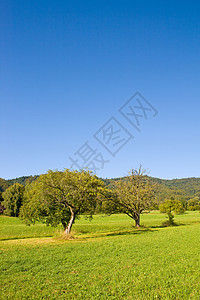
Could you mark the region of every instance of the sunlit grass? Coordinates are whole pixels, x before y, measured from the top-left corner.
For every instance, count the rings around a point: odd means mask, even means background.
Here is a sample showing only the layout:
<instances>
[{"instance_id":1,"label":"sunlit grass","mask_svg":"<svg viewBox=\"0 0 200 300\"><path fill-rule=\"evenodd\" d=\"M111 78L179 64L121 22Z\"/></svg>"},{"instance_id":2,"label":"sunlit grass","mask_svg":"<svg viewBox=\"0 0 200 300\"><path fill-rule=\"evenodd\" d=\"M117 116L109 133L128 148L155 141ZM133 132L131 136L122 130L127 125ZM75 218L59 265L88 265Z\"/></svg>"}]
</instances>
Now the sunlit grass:
<instances>
[{"instance_id":1,"label":"sunlit grass","mask_svg":"<svg viewBox=\"0 0 200 300\"><path fill-rule=\"evenodd\" d=\"M54 236L55 232L59 230L51 227L48 227L43 224L37 224L33 226L28 226L23 223L19 218L15 218L3 216L0 216L0 240L17 239L29 238L38 237L45 237Z\"/></svg>"},{"instance_id":2,"label":"sunlit grass","mask_svg":"<svg viewBox=\"0 0 200 300\"><path fill-rule=\"evenodd\" d=\"M200 260L200 214L196 212L190 212L184 215L175 216L175 220L182 226L164 228L160 227L166 216L156 212L142 216L142 224L146 226L140 230L133 228L133 221L124 215L114 215L109 217L95 216L91 222L82 217L74 224L73 232L74 240L64 240L56 233L56 229L47 228L40 224L28 228L15 218L0 217L1 239L4 234L4 239L0 243L0 299L200 299L200 274L199 270ZM20 230L24 231L22 240L15 238Z\"/></svg>"}]
</instances>

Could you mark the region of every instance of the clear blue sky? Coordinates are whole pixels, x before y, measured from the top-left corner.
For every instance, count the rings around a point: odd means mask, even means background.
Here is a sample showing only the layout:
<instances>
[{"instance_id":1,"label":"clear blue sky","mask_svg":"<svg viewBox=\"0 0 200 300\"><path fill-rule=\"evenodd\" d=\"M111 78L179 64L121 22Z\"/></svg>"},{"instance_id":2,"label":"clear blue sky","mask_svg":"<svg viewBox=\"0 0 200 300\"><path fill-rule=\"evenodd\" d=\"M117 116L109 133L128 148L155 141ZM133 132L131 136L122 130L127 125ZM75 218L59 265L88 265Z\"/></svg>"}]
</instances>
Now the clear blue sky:
<instances>
[{"instance_id":1,"label":"clear blue sky","mask_svg":"<svg viewBox=\"0 0 200 300\"><path fill-rule=\"evenodd\" d=\"M0 122L1 136L0 159L0 177L8 179L21 176L45 173L49 169L59 169L70 168L71 164L69 157L80 159L81 150L86 141L96 151L93 158L100 153L107 161L104 166L99 162L100 170L96 173L100 176L109 178L126 175L131 168L137 168L140 164L149 169L151 176L165 178L200 177L200 116L200 1L108 1L21 0L1 0L0 5L0 91L1 115ZM155 116L150 112L146 120L141 119L141 131L139 132L120 114L119 109L136 91L140 92L159 113ZM111 117L115 117L109 122L119 122L126 131L125 141L130 133L134 138L127 141L114 156L94 137L100 135L106 123Z\"/></svg>"}]
</instances>

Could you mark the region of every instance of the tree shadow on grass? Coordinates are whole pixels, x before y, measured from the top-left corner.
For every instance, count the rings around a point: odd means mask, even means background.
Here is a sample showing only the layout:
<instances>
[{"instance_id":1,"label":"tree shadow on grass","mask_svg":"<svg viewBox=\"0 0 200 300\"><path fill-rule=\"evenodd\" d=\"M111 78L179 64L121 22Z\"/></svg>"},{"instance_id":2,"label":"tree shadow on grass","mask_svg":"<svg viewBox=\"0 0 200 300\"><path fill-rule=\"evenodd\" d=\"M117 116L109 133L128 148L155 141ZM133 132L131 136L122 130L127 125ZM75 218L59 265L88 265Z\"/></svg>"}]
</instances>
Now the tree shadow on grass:
<instances>
[{"instance_id":1,"label":"tree shadow on grass","mask_svg":"<svg viewBox=\"0 0 200 300\"><path fill-rule=\"evenodd\" d=\"M107 237L124 236L128 236L142 234L149 232L153 232L156 231L149 228L140 228L138 229L122 231L106 232L102 233L98 233L90 236L84 237L80 237L80 239L89 239L100 238Z\"/></svg>"},{"instance_id":2,"label":"tree shadow on grass","mask_svg":"<svg viewBox=\"0 0 200 300\"><path fill-rule=\"evenodd\" d=\"M149 228L157 229L161 228L174 227L185 226L189 224L177 223L173 223L175 224L164 224L153 226L149 226Z\"/></svg>"},{"instance_id":3,"label":"tree shadow on grass","mask_svg":"<svg viewBox=\"0 0 200 300\"><path fill-rule=\"evenodd\" d=\"M141 229L137 229L130 231L115 232L106 234L106 236L119 236L130 235L134 235L143 234L148 232L152 232L155 231L149 228L143 228Z\"/></svg>"},{"instance_id":4,"label":"tree shadow on grass","mask_svg":"<svg viewBox=\"0 0 200 300\"><path fill-rule=\"evenodd\" d=\"M26 236L22 237L24 236L20 237L21 236L17 237L10 237L0 238L0 242L3 241L1 242L6 241L19 240L32 239L49 238L53 238L53 235L47 235L43 236L39 235L34 235L36 236Z\"/></svg>"}]
</instances>

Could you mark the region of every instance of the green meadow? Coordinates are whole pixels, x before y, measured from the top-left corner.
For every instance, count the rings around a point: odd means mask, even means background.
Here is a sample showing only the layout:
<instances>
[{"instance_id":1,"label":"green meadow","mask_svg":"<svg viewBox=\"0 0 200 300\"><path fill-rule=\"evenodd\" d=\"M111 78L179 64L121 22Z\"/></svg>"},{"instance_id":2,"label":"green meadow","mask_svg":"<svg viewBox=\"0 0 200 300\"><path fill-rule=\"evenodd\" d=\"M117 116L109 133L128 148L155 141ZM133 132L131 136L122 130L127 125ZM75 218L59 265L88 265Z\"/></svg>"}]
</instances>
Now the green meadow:
<instances>
[{"instance_id":1,"label":"green meadow","mask_svg":"<svg viewBox=\"0 0 200 300\"><path fill-rule=\"evenodd\" d=\"M39 223L33 226L26 226L18 218L0 216L0 299L200 299L200 212L187 212L182 215L176 215L175 220L178 226L170 227L161 227L162 222L166 220L166 216L155 211L143 216L141 220L142 225L141 229L134 229L132 220L124 215L114 215L108 216L96 215L91 222L82 216L73 226L71 240L66 240L62 234L62 228L52 228Z\"/></svg>"}]
</instances>

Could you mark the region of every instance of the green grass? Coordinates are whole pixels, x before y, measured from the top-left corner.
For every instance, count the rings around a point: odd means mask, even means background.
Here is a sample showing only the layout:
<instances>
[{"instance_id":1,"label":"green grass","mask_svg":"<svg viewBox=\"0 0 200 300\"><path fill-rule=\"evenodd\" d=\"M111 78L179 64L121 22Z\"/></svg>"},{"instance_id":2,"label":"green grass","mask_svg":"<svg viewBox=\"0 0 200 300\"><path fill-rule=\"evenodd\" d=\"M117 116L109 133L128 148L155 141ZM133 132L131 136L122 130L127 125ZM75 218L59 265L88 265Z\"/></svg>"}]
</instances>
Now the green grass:
<instances>
[{"instance_id":1,"label":"green grass","mask_svg":"<svg viewBox=\"0 0 200 300\"><path fill-rule=\"evenodd\" d=\"M0 216L0 240L19 239L29 238L38 237L52 237L58 229L53 228L48 226L48 227L43 224L37 224L34 226L27 226L24 224L22 222L19 218L8 217L4 216Z\"/></svg>"},{"instance_id":2,"label":"green grass","mask_svg":"<svg viewBox=\"0 0 200 300\"><path fill-rule=\"evenodd\" d=\"M52 229L40 224L26 228L17 218L0 217L0 235L1 239L0 246L0 299L200 299L200 214L196 212L191 212L183 215L175 216L175 220L180 226L165 228L160 227L166 216L156 212L142 216L142 224L146 226L138 230L132 227L134 222L124 215L114 215L109 217L95 216L91 222L82 217L74 225L73 230L74 240L65 240L59 237L58 233L59 229Z\"/></svg>"}]
</instances>

